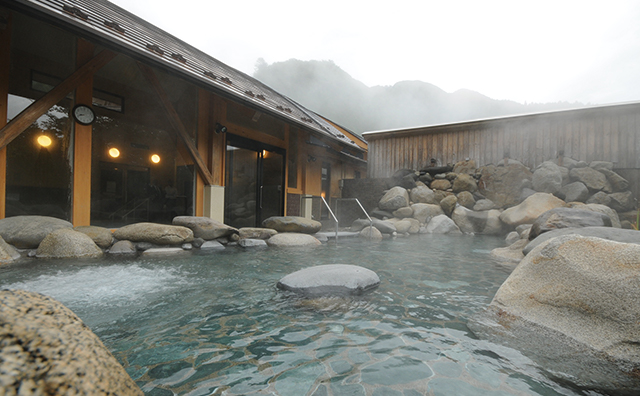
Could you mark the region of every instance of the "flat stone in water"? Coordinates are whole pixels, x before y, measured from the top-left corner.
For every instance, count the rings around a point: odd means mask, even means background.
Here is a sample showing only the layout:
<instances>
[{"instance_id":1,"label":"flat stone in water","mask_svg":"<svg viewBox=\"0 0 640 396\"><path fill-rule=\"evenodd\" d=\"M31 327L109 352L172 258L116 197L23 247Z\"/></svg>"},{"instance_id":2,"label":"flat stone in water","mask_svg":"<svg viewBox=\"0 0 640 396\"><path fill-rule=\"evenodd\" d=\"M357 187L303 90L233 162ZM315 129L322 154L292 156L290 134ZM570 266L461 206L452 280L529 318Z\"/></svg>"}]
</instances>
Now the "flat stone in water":
<instances>
[{"instance_id":1,"label":"flat stone in water","mask_svg":"<svg viewBox=\"0 0 640 396\"><path fill-rule=\"evenodd\" d=\"M390 357L389 359L376 363L366 367L362 370L362 381L369 384L393 385L402 384L406 384L433 376L432 370L422 361L408 357Z\"/></svg>"},{"instance_id":2,"label":"flat stone in water","mask_svg":"<svg viewBox=\"0 0 640 396\"><path fill-rule=\"evenodd\" d=\"M368 269L358 266L341 264L331 264L306 268L290 274L281 279L277 284L278 288L291 291L302 294L313 295L328 295L361 294L369 291L378 286L380 282L378 275L374 272Z\"/></svg>"}]
</instances>

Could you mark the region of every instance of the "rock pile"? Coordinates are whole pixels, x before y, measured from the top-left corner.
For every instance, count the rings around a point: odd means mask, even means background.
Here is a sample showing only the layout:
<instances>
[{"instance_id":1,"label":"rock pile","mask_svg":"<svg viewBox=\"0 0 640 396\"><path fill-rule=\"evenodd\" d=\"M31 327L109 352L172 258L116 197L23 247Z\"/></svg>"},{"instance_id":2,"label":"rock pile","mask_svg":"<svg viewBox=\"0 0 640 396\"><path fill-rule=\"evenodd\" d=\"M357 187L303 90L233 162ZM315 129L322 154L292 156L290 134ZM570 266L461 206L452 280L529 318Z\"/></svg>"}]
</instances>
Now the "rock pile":
<instances>
[{"instance_id":1,"label":"rock pile","mask_svg":"<svg viewBox=\"0 0 640 396\"><path fill-rule=\"evenodd\" d=\"M477 168L473 160L462 161L449 168L428 168L422 171L398 170L392 179L396 185L381 193L382 197L372 215L385 222L373 223L381 234L389 236L417 233L477 234L502 235L521 225L529 225L540 222L534 226L532 237L555 228L597 226L621 227L617 212L635 210L635 203L628 182L613 170L613 164L609 162L595 161L590 164L564 157L559 166L558 161L547 161L532 171L516 160L508 160L497 165L489 165ZM352 231L361 231L363 220L357 219L352 226ZM414 222L412 227L397 228L401 221ZM553 209L557 211L548 213L544 219L538 220L540 216ZM509 252L512 260L514 255Z\"/></svg>"}]
</instances>

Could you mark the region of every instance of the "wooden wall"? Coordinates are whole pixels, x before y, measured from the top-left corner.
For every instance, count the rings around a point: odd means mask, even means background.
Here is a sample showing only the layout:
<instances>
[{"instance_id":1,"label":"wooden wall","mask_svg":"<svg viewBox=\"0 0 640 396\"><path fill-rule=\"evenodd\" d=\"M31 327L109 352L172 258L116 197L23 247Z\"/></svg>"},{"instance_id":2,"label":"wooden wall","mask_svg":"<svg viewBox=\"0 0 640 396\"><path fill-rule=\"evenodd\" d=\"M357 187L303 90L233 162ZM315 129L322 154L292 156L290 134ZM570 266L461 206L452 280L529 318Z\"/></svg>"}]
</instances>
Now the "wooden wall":
<instances>
[{"instance_id":1,"label":"wooden wall","mask_svg":"<svg viewBox=\"0 0 640 396\"><path fill-rule=\"evenodd\" d=\"M519 161L529 167L535 167L545 161L556 158L564 150L564 156L589 162L597 160L614 162L614 168L629 169L640 169L640 103L631 103L574 110L528 115L384 132L364 133L369 145L368 160L368 178L390 177L396 170L404 168L419 170L426 168L433 157L440 165L453 164L467 158L475 160L478 166L495 164L506 156Z\"/></svg>"}]
</instances>

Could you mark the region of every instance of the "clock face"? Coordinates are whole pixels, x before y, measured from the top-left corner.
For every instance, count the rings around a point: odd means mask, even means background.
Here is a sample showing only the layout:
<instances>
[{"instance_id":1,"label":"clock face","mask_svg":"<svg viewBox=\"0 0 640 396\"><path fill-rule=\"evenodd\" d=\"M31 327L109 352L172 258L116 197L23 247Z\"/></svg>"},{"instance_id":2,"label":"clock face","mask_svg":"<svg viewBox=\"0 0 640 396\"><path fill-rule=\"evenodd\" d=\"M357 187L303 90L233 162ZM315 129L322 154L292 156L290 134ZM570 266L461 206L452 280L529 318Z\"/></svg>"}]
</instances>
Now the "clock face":
<instances>
[{"instance_id":1,"label":"clock face","mask_svg":"<svg viewBox=\"0 0 640 396\"><path fill-rule=\"evenodd\" d=\"M81 105L76 105L73 109L72 113L74 118L79 124L84 125L89 125L94 122L95 118L95 114L89 106L80 104Z\"/></svg>"}]
</instances>

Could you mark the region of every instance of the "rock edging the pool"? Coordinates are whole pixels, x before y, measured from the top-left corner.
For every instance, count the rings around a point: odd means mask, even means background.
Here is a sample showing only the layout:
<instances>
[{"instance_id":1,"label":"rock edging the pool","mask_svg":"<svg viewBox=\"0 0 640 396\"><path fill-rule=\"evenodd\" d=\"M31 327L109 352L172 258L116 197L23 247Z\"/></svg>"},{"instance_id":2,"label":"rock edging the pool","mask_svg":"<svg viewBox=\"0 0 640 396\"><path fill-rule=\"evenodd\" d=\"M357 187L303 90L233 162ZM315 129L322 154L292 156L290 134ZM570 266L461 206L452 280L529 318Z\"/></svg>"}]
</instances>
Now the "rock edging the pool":
<instances>
[{"instance_id":1,"label":"rock edging the pool","mask_svg":"<svg viewBox=\"0 0 640 396\"><path fill-rule=\"evenodd\" d=\"M14 394L63 395L102 395L143 396L142 392L120 364L99 339L73 312L57 301L41 294L19 290L2 290L0 294L0 361L2 365L0 376L0 393Z\"/></svg>"},{"instance_id":2,"label":"rock edging the pool","mask_svg":"<svg viewBox=\"0 0 640 396\"><path fill-rule=\"evenodd\" d=\"M284 276L277 284L277 288L290 291L307 296L327 296L360 295L368 292L376 288L380 284L380 280L377 274L373 271L366 268L354 265L340 264L329 264L305 268Z\"/></svg>"}]
</instances>

